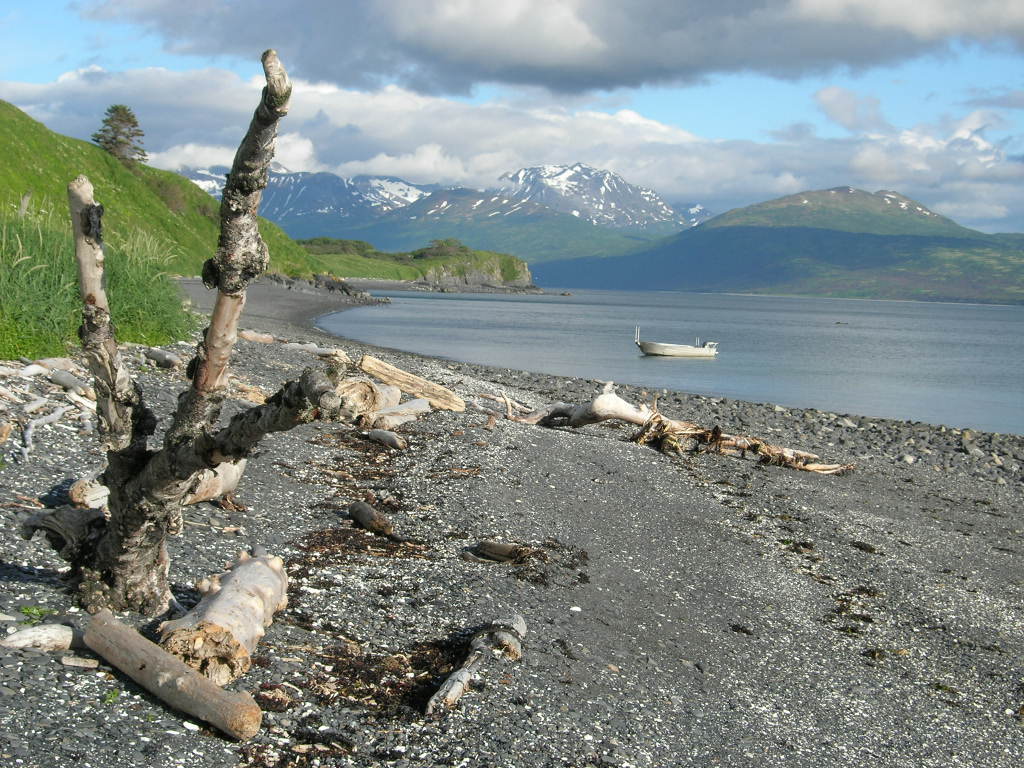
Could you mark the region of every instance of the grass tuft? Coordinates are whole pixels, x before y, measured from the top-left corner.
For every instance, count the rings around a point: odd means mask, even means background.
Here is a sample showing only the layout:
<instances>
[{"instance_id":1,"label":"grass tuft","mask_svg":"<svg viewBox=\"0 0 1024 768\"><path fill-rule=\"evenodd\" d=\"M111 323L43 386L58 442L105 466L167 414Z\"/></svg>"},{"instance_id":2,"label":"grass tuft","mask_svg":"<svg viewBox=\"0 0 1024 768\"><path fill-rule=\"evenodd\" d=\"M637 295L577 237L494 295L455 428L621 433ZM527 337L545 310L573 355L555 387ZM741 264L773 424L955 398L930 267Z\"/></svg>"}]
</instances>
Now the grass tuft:
<instances>
[{"instance_id":1,"label":"grass tuft","mask_svg":"<svg viewBox=\"0 0 1024 768\"><path fill-rule=\"evenodd\" d=\"M70 222L54 213L55 207L45 203L19 217L15 206L5 205L0 212L0 297L0 359L33 358L64 355L76 343L81 309ZM164 268L179 255L156 237L139 231L119 238L112 233L106 248L107 289L119 340L158 345L184 338L198 323L183 307L179 290Z\"/></svg>"}]
</instances>

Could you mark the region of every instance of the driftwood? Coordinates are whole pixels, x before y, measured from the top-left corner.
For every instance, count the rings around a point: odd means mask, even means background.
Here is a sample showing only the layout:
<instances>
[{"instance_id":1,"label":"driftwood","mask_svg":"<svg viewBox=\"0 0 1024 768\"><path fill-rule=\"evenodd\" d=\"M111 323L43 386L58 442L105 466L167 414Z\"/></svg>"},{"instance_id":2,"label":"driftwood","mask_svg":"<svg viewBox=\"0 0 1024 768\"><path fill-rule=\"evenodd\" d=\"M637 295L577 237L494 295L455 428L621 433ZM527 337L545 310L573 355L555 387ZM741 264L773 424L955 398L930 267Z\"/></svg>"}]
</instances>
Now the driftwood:
<instances>
[{"instance_id":1,"label":"driftwood","mask_svg":"<svg viewBox=\"0 0 1024 768\"><path fill-rule=\"evenodd\" d=\"M241 551L237 560L226 573L201 581L197 588L205 595L194 608L179 619L161 624L161 646L220 686L245 673L251 665L251 654L271 623L273 614L286 606L288 581L282 558L268 555L262 548L254 548L253 556Z\"/></svg>"},{"instance_id":2,"label":"driftwood","mask_svg":"<svg viewBox=\"0 0 1024 768\"><path fill-rule=\"evenodd\" d=\"M416 419L423 414L430 412L430 404L426 399L418 398L401 404L385 407L365 415L361 420L361 424L374 430L380 430L389 431L403 424Z\"/></svg>"},{"instance_id":3,"label":"driftwood","mask_svg":"<svg viewBox=\"0 0 1024 768\"><path fill-rule=\"evenodd\" d=\"M369 355L363 355L358 366L368 374L386 383L391 384L418 398L425 398L433 408L461 412L465 410L465 401L449 389L428 380L407 372Z\"/></svg>"},{"instance_id":4,"label":"driftwood","mask_svg":"<svg viewBox=\"0 0 1024 768\"><path fill-rule=\"evenodd\" d=\"M31 648L43 651L59 651L82 647L82 632L69 626L61 624L40 624L16 631L0 640L0 646L14 649Z\"/></svg>"},{"instance_id":5,"label":"driftwood","mask_svg":"<svg viewBox=\"0 0 1024 768\"><path fill-rule=\"evenodd\" d=\"M461 697L470 687L473 680L478 674L486 658L502 654L512 660L519 660L523 654L522 643L527 631L525 619L520 615L516 615L507 621L496 621L474 635L470 643L469 652L462 665L449 676L434 695L429 699L425 710L427 715L453 708Z\"/></svg>"},{"instance_id":6,"label":"driftwood","mask_svg":"<svg viewBox=\"0 0 1024 768\"><path fill-rule=\"evenodd\" d=\"M521 562L532 556L537 554L538 550L532 547L489 540L482 540L465 552L472 557L464 559L472 559L478 562Z\"/></svg>"},{"instance_id":7,"label":"driftwood","mask_svg":"<svg viewBox=\"0 0 1024 768\"><path fill-rule=\"evenodd\" d=\"M408 447L408 443L405 438L390 430L374 429L367 432L367 439L390 448L397 450L406 450Z\"/></svg>"},{"instance_id":8,"label":"driftwood","mask_svg":"<svg viewBox=\"0 0 1024 768\"><path fill-rule=\"evenodd\" d=\"M259 332L247 329L244 329L238 332L238 337L248 341L263 343L272 343L275 341L275 337L268 333Z\"/></svg>"},{"instance_id":9,"label":"driftwood","mask_svg":"<svg viewBox=\"0 0 1024 768\"><path fill-rule=\"evenodd\" d=\"M109 304L103 285L102 207L94 201L92 185L83 175L70 183L68 190L83 308L80 336L97 395L98 430L108 458L102 481L110 490L108 520L89 518L84 539L72 547L53 531L53 522L37 526L76 558L71 562L82 605L89 611L110 608L159 615L171 604L166 537L182 532L182 508L204 472L224 463L246 459L266 435L317 420L353 421L364 412L360 398L338 395L338 367L322 372L309 368L259 405L237 413L223 427L218 424L228 391L228 367L248 284L265 272L270 254L259 234L257 212L274 152L278 122L287 112L292 86L275 52L269 49L262 58L267 83L248 130L239 147L221 197L218 252L203 267L204 284L218 291L210 322L186 371L192 385L178 398L176 411L159 447L151 445L157 421L121 357L110 319ZM69 521L61 519L60 529L74 530Z\"/></svg>"},{"instance_id":10,"label":"driftwood","mask_svg":"<svg viewBox=\"0 0 1024 768\"><path fill-rule=\"evenodd\" d=\"M503 412L477 402L476 408L492 415L523 423L550 427L567 426L575 428L610 420L618 420L639 426L639 431L631 438L635 443L651 445L666 453L681 453L683 440L692 440L696 449L743 457L750 453L764 463L778 465L821 474L836 474L853 469L853 464L827 464L818 462L819 456L812 453L775 445L759 438L725 433L717 426L708 428L687 421L668 419L654 408L644 405L636 406L615 395L613 382L608 382L599 396L589 403L579 404L557 403L523 414L521 406L509 407Z\"/></svg>"},{"instance_id":11,"label":"driftwood","mask_svg":"<svg viewBox=\"0 0 1024 768\"><path fill-rule=\"evenodd\" d=\"M182 361L178 355L158 348L147 347L142 351L145 358L151 361L157 366L163 368L172 369L181 365Z\"/></svg>"},{"instance_id":12,"label":"driftwood","mask_svg":"<svg viewBox=\"0 0 1024 768\"><path fill-rule=\"evenodd\" d=\"M70 406L61 406L45 416L31 420L27 423L23 430L22 445L20 449L22 460L26 460L33 447L33 436L34 430L38 427L54 423L60 420L69 409L70 411Z\"/></svg>"},{"instance_id":13,"label":"driftwood","mask_svg":"<svg viewBox=\"0 0 1024 768\"><path fill-rule=\"evenodd\" d=\"M246 466L246 459L241 459L236 462L225 462L212 469L204 470L196 474L196 485L188 496L184 499L183 504L190 505L220 499L233 493L237 488ZM77 479L67 491L73 506L81 508L106 508L111 491L96 476Z\"/></svg>"},{"instance_id":14,"label":"driftwood","mask_svg":"<svg viewBox=\"0 0 1024 768\"><path fill-rule=\"evenodd\" d=\"M410 541L408 539L397 534L390 519L365 502L361 501L355 501L347 508L347 515L355 524L371 533L400 542Z\"/></svg>"},{"instance_id":15,"label":"driftwood","mask_svg":"<svg viewBox=\"0 0 1024 768\"><path fill-rule=\"evenodd\" d=\"M249 739L258 733L263 712L248 693L225 691L178 659L115 619L109 611L103 609L92 618L85 632L84 643L93 651L172 707L209 723L228 735L239 740Z\"/></svg>"},{"instance_id":16,"label":"driftwood","mask_svg":"<svg viewBox=\"0 0 1024 768\"><path fill-rule=\"evenodd\" d=\"M58 385L71 392L90 399L95 399L96 395L92 388L88 386L74 375L67 370L54 368L49 370L48 377L51 382Z\"/></svg>"}]
</instances>

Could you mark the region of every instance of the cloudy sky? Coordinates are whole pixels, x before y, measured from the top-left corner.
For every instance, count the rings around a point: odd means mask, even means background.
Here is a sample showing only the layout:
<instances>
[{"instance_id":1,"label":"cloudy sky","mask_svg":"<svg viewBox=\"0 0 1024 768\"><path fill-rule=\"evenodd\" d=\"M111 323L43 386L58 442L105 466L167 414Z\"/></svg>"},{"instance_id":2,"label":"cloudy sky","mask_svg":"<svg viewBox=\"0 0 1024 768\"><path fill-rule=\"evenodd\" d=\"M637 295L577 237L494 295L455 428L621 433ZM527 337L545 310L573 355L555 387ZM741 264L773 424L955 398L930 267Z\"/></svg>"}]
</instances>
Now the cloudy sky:
<instances>
[{"instance_id":1,"label":"cloudy sky","mask_svg":"<svg viewBox=\"0 0 1024 768\"><path fill-rule=\"evenodd\" d=\"M0 95L58 132L88 139L110 103L128 103L140 118L152 164L164 167L228 163L258 98L261 50L274 46L294 79L292 110L283 126L277 157L289 169L398 175L411 181L493 186L501 173L534 164L583 162L616 171L633 183L652 187L671 202L699 202L716 212L794 192L836 186L897 190L962 223L988 231L1024 231L1024 2L1017 0L334 0L35 0L0 9Z\"/></svg>"}]
</instances>

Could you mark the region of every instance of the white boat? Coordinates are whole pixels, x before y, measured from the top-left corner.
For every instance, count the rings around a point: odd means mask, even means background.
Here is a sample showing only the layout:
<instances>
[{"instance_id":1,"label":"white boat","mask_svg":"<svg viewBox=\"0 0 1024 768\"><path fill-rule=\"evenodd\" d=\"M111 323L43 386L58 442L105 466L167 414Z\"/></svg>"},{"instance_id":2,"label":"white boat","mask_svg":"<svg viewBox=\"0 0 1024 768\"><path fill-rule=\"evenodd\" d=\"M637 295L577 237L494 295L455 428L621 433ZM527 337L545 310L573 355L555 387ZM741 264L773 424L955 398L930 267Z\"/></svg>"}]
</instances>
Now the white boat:
<instances>
[{"instance_id":1,"label":"white boat","mask_svg":"<svg viewBox=\"0 0 1024 768\"><path fill-rule=\"evenodd\" d=\"M712 358L718 355L718 342L706 341L702 344L697 337L695 345L677 344L644 341L640 340L640 329L637 325L635 333L635 343L645 355L704 358Z\"/></svg>"}]
</instances>

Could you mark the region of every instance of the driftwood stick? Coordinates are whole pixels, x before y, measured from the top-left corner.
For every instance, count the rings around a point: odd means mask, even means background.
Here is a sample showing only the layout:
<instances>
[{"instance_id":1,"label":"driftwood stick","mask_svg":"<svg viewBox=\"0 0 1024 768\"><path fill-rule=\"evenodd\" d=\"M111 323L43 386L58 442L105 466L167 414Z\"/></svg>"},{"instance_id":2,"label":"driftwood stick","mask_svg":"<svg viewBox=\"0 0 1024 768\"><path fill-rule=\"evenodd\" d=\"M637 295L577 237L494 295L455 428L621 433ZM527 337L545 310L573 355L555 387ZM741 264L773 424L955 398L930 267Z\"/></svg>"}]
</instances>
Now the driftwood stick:
<instances>
[{"instance_id":1,"label":"driftwood stick","mask_svg":"<svg viewBox=\"0 0 1024 768\"><path fill-rule=\"evenodd\" d=\"M171 369L179 366L182 362L180 357L173 353L157 348L147 347L143 352L144 357L152 362L159 367Z\"/></svg>"},{"instance_id":2,"label":"driftwood stick","mask_svg":"<svg viewBox=\"0 0 1024 768\"><path fill-rule=\"evenodd\" d=\"M46 415L29 421L24 428L23 433L21 452L22 460L27 460L29 454L33 447L33 435L35 428L46 425L55 423L61 419L67 411L71 410L71 406L63 406L58 408Z\"/></svg>"},{"instance_id":3,"label":"driftwood stick","mask_svg":"<svg viewBox=\"0 0 1024 768\"><path fill-rule=\"evenodd\" d=\"M110 319L109 305L104 286L104 252L102 236L103 207L95 202L93 186L85 176L80 175L67 186L83 309L82 324L79 331L89 370L93 374L100 434L105 447L111 454L131 448L122 458L126 462L134 462L146 449L146 439L155 431L156 419L143 401L141 390L131 376L121 357Z\"/></svg>"},{"instance_id":4,"label":"driftwood stick","mask_svg":"<svg viewBox=\"0 0 1024 768\"><path fill-rule=\"evenodd\" d=\"M373 429L386 430L391 430L405 423L417 419L420 415L430 412L430 404L426 399L418 398L400 404L380 409L375 412L366 415L360 422Z\"/></svg>"},{"instance_id":5,"label":"driftwood stick","mask_svg":"<svg viewBox=\"0 0 1024 768\"><path fill-rule=\"evenodd\" d=\"M423 378L407 372L369 355L363 355L358 366L365 372L386 383L391 384L416 397L427 399L434 408L461 412L465 410L465 401L449 389Z\"/></svg>"},{"instance_id":6,"label":"driftwood stick","mask_svg":"<svg viewBox=\"0 0 1024 768\"><path fill-rule=\"evenodd\" d=\"M286 606L288 578L281 558L269 555L258 546L251 555L241 551L237 560L226 573L204 580L197 585L204 597L194 608L179 619L166 622L161 626L161 646L220 686L243 674L251 666L251 654L271 623L273 614Z\"/></svg>"},{"instance_id":7,"label":"driftwood stick","mask_svg":"<svg viewBox=\"0 0 1024 768\"><path fill-rule=\"evenodd\" d=\"M472 681L479 673L481 667L488 656L505 655L514 661L522 657L522 642L527 630L525 619L519 614L506 621L496 621L476 634L471 641L468 655L462 665L449 676L434 695L429 699L425 710L427 715L453 708L464 693L470 688Z\"/></svg>"},{"instance_id":8,"label":"driftwood stick","mask_svg":"<svg viewBox=\"0 0 1024 768\"><path fill-rule=\"evenodd\" d=\"M207 722L234 738L241 740L250 739L260 730L262 711L248 693L225 691L178 659L115 619L109 611L102 610L93 616L85 632L85 644L112 665L174 708Z\"/></svg>"},{"instance_id":9,"label":"driftwood stick","mask_svg":"<svg viewBox=\"0 0 1024 768\"><path fill-rule=\"evenodd\" d=\"M361 501L355 501L347 508L347 515L356 525L376 535L394 539L396 536L394 527L390 520L384 515L365 502Z\"/></svg>"}]
</instances>

